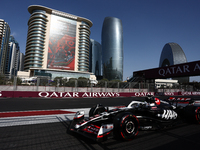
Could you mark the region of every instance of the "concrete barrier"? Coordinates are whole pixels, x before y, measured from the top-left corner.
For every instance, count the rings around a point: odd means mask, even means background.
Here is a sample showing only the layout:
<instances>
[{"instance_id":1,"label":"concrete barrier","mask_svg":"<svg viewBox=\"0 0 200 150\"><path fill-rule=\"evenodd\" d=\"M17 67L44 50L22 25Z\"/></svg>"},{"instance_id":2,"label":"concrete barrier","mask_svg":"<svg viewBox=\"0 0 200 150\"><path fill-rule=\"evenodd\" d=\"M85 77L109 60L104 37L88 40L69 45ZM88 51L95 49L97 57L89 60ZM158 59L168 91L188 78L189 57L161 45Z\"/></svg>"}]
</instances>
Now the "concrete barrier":
<instances>
[{"instance_id":1,"label":"concrete barrier","mask_svg":"<svg viewBox=\"0 0 200 150\"><path fill-rule=\"evenodd\" d=\"M20 97L24 98L28 97L39 98L91 98L89 97L94 98L117 97L144 97L148 95L157 96L185 96L200 95L200 92L166 92L164 93L160 92L154 93L156 92L57 92L39 91L0 91L0 97L5 97L9 98Z\"/></svg>"}]
</instances>

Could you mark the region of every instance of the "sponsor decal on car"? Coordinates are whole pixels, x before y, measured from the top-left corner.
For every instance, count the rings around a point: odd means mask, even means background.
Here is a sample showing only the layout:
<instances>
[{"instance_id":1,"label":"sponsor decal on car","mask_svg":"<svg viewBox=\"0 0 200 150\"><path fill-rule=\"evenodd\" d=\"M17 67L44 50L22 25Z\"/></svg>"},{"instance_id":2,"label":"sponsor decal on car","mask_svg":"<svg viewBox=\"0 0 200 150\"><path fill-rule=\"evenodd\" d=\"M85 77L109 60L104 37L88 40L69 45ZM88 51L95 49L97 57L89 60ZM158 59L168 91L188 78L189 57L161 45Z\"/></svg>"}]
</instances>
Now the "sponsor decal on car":
<instances>
[{"instance_id":1,"label":"sponsor decal on car","mask_svg":"<svg viewBox=\"0 0 200 150\"><path fill-rule=\"evenodd\" d=\"M113 124L104 124L106 125L102 125L98 133L97 138L101 138L109 134L111 134L109 133L113 130L114 126Z\"/></svg>"},{"instance_id":2,"label":"sponsor decal on car","mask_svg":"<svg viewBox=\"0 0 200 150\"><path fill-rule=\"evenodd\" d=\"M97 134L99 131L100 127L96 125L90 124L92 125L90 125L83 129L82 130L88 133Z\"/></svg>"},{"instance_id":3,"label":"sponsor decal on car","mask_svg":"<svg viewBox=\"0 0 200 150\"><path fill-rule=\"evenodd\" d=\"M156 116L163 118L164 119L168 119L166 120L171 119L176 119L178 115L177 114L175 111L171 110L164 110L164 113L163 114L159 114Z\"/></svg>"}]
</instances>

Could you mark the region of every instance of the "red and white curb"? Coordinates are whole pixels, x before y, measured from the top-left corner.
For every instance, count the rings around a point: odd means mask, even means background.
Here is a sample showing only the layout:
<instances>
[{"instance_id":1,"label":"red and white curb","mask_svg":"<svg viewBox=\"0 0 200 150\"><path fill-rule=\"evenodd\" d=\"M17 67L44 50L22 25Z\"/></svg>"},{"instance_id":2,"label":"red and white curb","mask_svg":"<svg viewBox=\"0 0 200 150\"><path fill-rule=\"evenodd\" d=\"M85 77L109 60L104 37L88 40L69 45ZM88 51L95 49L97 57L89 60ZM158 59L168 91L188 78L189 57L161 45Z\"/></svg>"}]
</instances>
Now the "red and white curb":
<instances>
[{"instance_id":1,"label":"red and white curb","mask_svg":"<svg viewBox=\"0 0 200 150\"><path fill-rule=\"evenodd\" d=\"M84 110L85 114L85 117L88 117L90 108L79 108L75 109L68 109L50 110L42 110L24 111L6 112L0 112L0 127L7 127L11 126L28 125L37 124L48 123L61 122L65 122L69 121L73 119L76 112L82 110ZM109 109L120 108L125 106L118 106L116 107L109 107Z\"/></svg>"},{"instance_id":2,"label":"red and white curb","mask_svg":"<svg viewBox=\"0 0 200 150\"><path fill-rule=\"evenodd\" d=\"M90 108L81 108L79 109L70 109L54 110L50 110L32 111L27 111L9 112L0 112L0 127L18 126L21 125L30 125L35 124L48 123L61 122L68 121L72 120L76 112L80 110L84 110L85 112L85 116L88 117L89 111Z\"/></svg>"}]
</instances>

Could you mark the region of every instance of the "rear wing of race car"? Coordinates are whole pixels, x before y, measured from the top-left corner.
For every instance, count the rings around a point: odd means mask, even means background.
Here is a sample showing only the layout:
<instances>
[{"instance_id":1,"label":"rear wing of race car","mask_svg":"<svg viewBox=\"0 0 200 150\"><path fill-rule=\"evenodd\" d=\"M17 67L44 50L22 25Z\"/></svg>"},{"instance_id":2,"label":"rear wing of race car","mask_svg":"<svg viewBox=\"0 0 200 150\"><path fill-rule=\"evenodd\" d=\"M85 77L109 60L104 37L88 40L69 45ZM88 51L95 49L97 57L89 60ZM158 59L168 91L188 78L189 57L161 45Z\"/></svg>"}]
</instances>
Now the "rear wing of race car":
<instances>
[{"instance_id":1,"label":"rear wing of race car","mask_svg":"<svg viewBox=\"0 0 200 150\"><path fill-rule=\"evenodd\" d=\"M178 104L190 104L194 102L194 100L192 98L188 97L170 97L166 100L170 103L173 104L175 103L177 107Z\"/></svg>"},{"instance_id":2,"label":"rear wing of race car","mask_svg":"<svg viewBox=\"0 0 200 150\"><path fill-rule=\"evenodd\" d=\"M178 104L189 104L196 105L200 105L200 100L194 100L193 98L189 97L170 97L166 100L170 103L173 104L175 103L177 107Z\"/></svg>"},{"instance_id":3,"label":"rear wing of race car","mask_svg":"<svg viewBox=\"0 0 200 150\"><path fill-rule=\"evenodd\" d=\"M188 97L189 98L183 97L170 97L166 100L170 101L174 101L183 102L187 102L192 101L192 98Z\"/></svg>"}]
</instances>

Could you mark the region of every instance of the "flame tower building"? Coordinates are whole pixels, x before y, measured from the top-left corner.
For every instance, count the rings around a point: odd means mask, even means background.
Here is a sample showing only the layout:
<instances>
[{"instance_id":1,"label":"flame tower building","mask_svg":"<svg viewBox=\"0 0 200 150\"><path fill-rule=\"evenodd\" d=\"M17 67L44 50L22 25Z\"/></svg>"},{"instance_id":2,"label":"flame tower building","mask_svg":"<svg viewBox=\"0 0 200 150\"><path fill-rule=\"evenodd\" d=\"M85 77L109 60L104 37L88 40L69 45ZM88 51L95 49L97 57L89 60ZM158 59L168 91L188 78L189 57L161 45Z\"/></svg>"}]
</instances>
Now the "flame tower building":
<instances>
[{"instance_id":1,"label":"flame tower building","mask_svg":"<svg viewBox=\"0 0 200 150\"><path fill-rule=\"evenodd\" d=\"M103 77L108 79L109 80L123 80L123 35L122 22L120 19L112 17L106 17L104 20L102 30L101 41L102 39L102 53L103 73Z\"/></svg>"}]
</instances>

